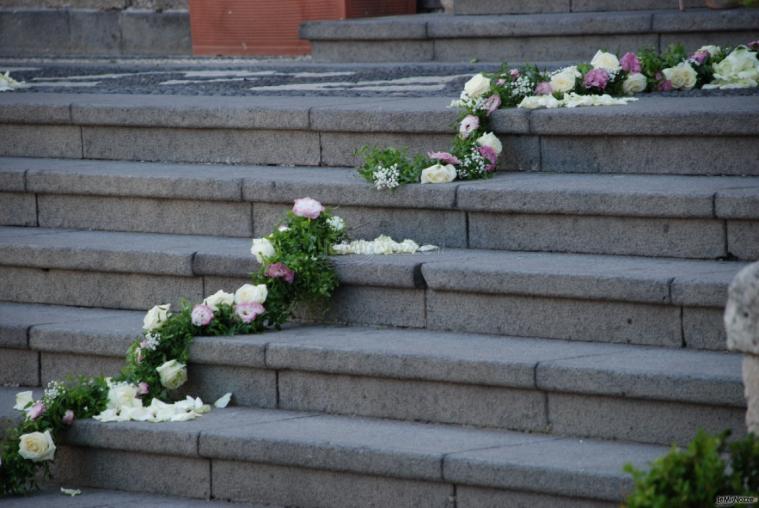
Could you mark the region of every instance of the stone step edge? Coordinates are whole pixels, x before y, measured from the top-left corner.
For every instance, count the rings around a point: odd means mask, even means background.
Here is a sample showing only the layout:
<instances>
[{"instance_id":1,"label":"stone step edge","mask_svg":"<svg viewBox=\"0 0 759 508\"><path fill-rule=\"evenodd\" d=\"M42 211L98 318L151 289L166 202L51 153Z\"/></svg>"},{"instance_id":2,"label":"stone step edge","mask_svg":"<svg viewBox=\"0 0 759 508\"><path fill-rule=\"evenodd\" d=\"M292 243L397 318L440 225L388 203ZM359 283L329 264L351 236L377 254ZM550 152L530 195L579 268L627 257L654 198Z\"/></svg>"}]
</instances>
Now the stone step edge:
<instances>
[{"instance_id":1,"label":"stone step edge","mask_svg":"<svg viewBox=\"0 0 759 508\"><path fill-rule=\"evenodd\" d=\"M496 337L467 333L435 332L386 328L294 325L282 331L250 336L196 338L189 355L192 364L241 367L257 369L305 371L324 374L490 386L635 399L668 401L718 406L745 407L740 369L740 356L735 354L614 344L604 344L512 337ZM13 315L16 322L0 323L1 347L29 350L52 354L67 354L121 358L141 331L142 312L74 308L59 306L0 303L0 316ZM472 354L469 347L475 348L478 353Z\"/></svg>"},{"instance_id":2,"label":"stone step edge","mask_svg":"<svg viewBox=\"0 0 759 508\"><path fill-rule=\"evenodd\" d=\"M719 307L725 304L728 285L734 276L746 263L727 261L710 261L579 254L490 251L471 249L442 249L437 251L407 255L381 256L336 256L332 258L339 278L345 285L457 291L469 293L526 295L587 300L610 300L685 306ZM250 253L250 239L143 233L87 231L59 229L0 227L0 266L189 277L215 276L243 278L258 270L259 265ZM545 267L554 267L553 271L545 272Z\"/></svg>"},{"instance_id":3,"label":"stone step edge","mask_svg":"<svg viewBox=\"0 0 759 508\"><path fill-rule=\"evenodd\" d=\"M759 219L759 177L586 174L557 173L498 173L493 179L437 185L406 185L391 192L380 192L349 169L337 168L243 166L52 159L0 157L0 192L153 198L234 202L290 203L297 197L310 196L329 206L347 206L457 210L475 212L650 217L742 219Z\"/></svg>"},{"instance_id":4,"label":"stone step edge","mask_svg":"<svg viewBox=\"0 0 759 508\"><path fill-rule=\"evenodd\" d=\"M272 96L226 97L167 96L109 94L17 93L0 95L0 124L43 125L74 125L86 129L104 127L144 127L190 129L247 129L331 132L442 133L453 135L452 128L458 113L448 107L452 97L405 98L295 97ZM606 107L527 111L515 108L496 111L492 116L492 130L501 134L579 136L594 135L617 136L731 136L750 137L759 135L759 102L752 96L663 97L642 95L639 101L622 107Z\"/></svg>"}]
</instances>

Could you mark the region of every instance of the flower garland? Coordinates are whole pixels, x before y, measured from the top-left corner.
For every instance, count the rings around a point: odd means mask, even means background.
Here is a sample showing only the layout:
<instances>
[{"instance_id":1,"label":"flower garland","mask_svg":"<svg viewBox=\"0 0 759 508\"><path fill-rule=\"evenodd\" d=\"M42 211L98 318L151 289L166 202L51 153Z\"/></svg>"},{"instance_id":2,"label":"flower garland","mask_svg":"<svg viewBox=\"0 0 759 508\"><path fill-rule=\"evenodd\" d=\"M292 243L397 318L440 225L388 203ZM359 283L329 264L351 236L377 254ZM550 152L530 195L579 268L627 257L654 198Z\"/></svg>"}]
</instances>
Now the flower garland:
<instances>
[{"instance_id":1,"label":"flower garland","mask_svg":"<svg viewBox=\"0 0 759 508\"><path fill-rule=\"evenodd\" d=\"M636 100L632 95L644 92L701 89L722 89L759 87L759 40L733 49L707 45L688 55L682 45L672 45L660 55L651 49L625 53L622 57L599 50L590 62L562 68L552 72L542 71L535 66L527 65L520 68L509 68L505 63L497 73L475 75L466 83L459 98L449 105L458 109L457 133L449 152L434 152L409 158L405 149L362 147L355 154L364 159L357 172L379 190L390 190L407 183L446 183L456 180L481 179L491 177L503 148L501 143L489 129L490 116L498 109L516 107L526 109L615 105L622 105Z\"/></svg>"},{"instance_id":2,"label":"flower garland","mask_svg":"<svg viewBox=\"0 0 759 508\"><path fill-rule=\"evenodd\" d=\"M170 305L158 305L148 311L143 320L143 334L129 347L125 365L119 378L85 377L50 383L39 400L34 400L32 392L19 392L14 408L24 413L22 420L15 428L9 430L0 450L0 496L24 493L37 487L36 480L39 476L50 478L50 463L54 460L57 436L78 418L94 418L101 421L182 421L195 418L212 409L198 398L188 397L181 402L167 403L174 391L186 382L190 346L194 337L259 333L268 328L279 329L291 316L296 305L328 299L339 284L337 276L327 257L344 238L344 222L340 217L334 216L316 200L304 198L296 201L285 222L267 237L253 240L251 252L261 264L260 270L252 275L252 283L241 286L234 294L219 291L194 306L184 301L178 311L173 313ZM227 394L214 404L218 407L226 406L231 394Z\"/></svg>"}]
</instances>

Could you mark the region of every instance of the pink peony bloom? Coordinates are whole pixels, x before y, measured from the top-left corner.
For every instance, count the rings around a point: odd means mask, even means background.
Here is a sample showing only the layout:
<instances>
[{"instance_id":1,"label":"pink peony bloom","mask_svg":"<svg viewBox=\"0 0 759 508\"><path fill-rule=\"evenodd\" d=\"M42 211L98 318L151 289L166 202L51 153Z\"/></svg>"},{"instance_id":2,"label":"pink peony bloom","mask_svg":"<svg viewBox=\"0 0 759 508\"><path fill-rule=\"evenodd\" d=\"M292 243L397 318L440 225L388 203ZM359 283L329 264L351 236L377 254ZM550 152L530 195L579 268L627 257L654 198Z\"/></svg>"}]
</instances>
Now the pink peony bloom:
<instances>
[{"instance_id":1,"label":"pink peony bloom","mask_svg":"<svg viewBox=\"0 0 759 508\"><path fill-rule=\"evenodd\" d=\"M659 91L666 92L671 91L673 90L673 86L671 81L669 80L663 80L658 83L657 88Z\"/></svg>"},{"instance_id":2,"label":"pink peony bloom","mask_svg":"<svg viewBox=\"0 0 759 508\"><path fill-rule=\"evenodd\" d=\"M437 160L445 164L452 164L456 165L462 163L457 157L453 155L448 152L428 152L427 157L433 160Z\"/></svg>"},{"instance_id":3,"label":"pink peony bloom","mask_svg":"<svg viewBox=\"0 0 759 508\"><path fill-rule=\"evenodd\" d=\"M140 382L137 386L137 394L140 395L147 395L149 392L149 384L145 382Z\"/></svg>"},{"instance_id":4,"label":"pink peony bloom","mask_svg":"<svg viewBox=\"0 0 759 508\"><path fill-rule=\"evenodd\" d=\"M268 266L265 273L267 277L274 278L281 278L285 280L288 284L292 284L294 280L295 274L292 270L287 267L284 263L278 262Z\"/></svg>"},{"instance_id":5,"label":"pink peony bloom","mask_svg":"<svg viewBox=\"0 0 759 508\"><path fill-rule=\"evenodd\" d=\"M321 203L309 197L298 199L296 199L292 210L295 215L306 218L313 219L317 219L324 210L324 208Z\"/></svg>"},{"instance_id":6,"label":"pink peony bloom","mask_svg":"<svg viewBox=\"0 0 759 508\"><path fill-rule=\"evenodd\" d=\"M640 73L642 68L639 60L635 53L627 52L620 60L621 69L629 73Z\"/></svg>"},{"instance_id":7,"label":"pink peony bloom","mask_svg":"<svg viewBox=\"0 0 759 508\"><path fill-rule=\"evenodd\" d=\"M495 170L498 156L494 149L489 146L482 146L478 147L479 153L490 163L485 167L485 171L489 173Z\"/></svg>"},{"instance_id":8,"label":"pink peony bloom","mask_svg":"<svg viewBox=\"0 0 759 508\"><path fill-rule=\"evenodd\" d=\"M521 78L521 73L519 70L519 69L514 68L510 70L509 73L512 79L518 79L520 76Z\"/></svg>"},{"instance_id":9,"label":"pink peony bloom","mask_svg":"<svg viewBox=\"0 0 759 508\"><path fill-rule=\"evenodd\" d=\"M471 133L476 131L479 127L479 117L472 115L467 115L461 122L459 129L460 136L463 138L467 138Z\"/></svg>"},{"instance_id":10,"label":"pink peony bloom","mask_svg":"<svg viewBox=\"0 0 759 508\"><path fill-rule=\"evenodd\" d=\"M191 313L191 320L193 325L198 326L206 326L212 321L213 317L213 309L209 306L205 304L197 304L193 309Z\"/></svg>"},{"instance_id":11,"label":"pink peony bloom","mask_svg":"<svg viewBox=\"0 0 759 508\"><path fill-rule=\"evenodd\" d=\"M75 419L75 415L73 411L69 409L65 412L63 417L62 418L62 422L67 425L72 425Z\"/></svg>"},{"instance_id":12,"label":"pink peony bloom","mask_svg":"<svg viewBox=\"0 0 759 508\"><path fill-rule=\"evenodd\" d=\"M586 74L584 78L584 85L586 89L595 88L604 91L609 81L609 74L605 69L601 68L597 68L593 69Z\"/></svg>"},{"instance_id":13,"label":"pink peony bloom","mask_svg":"<svg viewBox=\"0 0 759 508\"><path fill-rule=\"evenodd\" d=\"M501 100L500 95L496 93L492 95L484 102L483 107L489 116L494 112L500 108L501 104Z\"/></svg>"},{"instance_id":14,"label":"pink peony bloom","mask_svg":"<svg viewBox=\"0 0 759 508\"><path fill-rule=\"evenodd\" d=\"M759 51L759 40L755 40L748 43L747 46L750 50L755 51Z\"/></svg>"},{"instance_id":15,"label":"pink peony bloom","mask_svg":"<svg viewBox=\"0 0 759 508\"><path fill-rule=\"evenodd\" d=\"M710 52L704 50L702 51L696 51L689 59L689 61L694 63L698 65L702 65L710 56Z\"/></svg>"},{"instance_id":16,"label":"pink peony bloom","mask_svg":"<svg viewBox=\"0 0 759 508\"><path fill-rule=\"evenodd\" d=\"M235 309L236 313L241 319L245 323L250 323L254 321L257 317L265 312L265 308L261 304L253 302L247 302L238 304L237 304Z\"/></svg>"},{"instance_id":17,"label":"pink peony bloom","mask_svg":"<svg viewBox=\"0 0 759 508\"><path fill-rule=\"evenodd\" d=\"M534 92L535 95L553 95L553 90L551 84L548 82L541 82L536 85Z\"/></svg>"},{"instance_id":18,"label":"pink peony bloom","mask_svg":"<svg viewBox=\"0 0 759 508\"><path fill-rule=\"evenodd\" d=\"M46 412L46 408L42 401L38 401L31 407L27 411L27 417L32 420L35 420L40 417Z\"/></svg>"}]
</instances>

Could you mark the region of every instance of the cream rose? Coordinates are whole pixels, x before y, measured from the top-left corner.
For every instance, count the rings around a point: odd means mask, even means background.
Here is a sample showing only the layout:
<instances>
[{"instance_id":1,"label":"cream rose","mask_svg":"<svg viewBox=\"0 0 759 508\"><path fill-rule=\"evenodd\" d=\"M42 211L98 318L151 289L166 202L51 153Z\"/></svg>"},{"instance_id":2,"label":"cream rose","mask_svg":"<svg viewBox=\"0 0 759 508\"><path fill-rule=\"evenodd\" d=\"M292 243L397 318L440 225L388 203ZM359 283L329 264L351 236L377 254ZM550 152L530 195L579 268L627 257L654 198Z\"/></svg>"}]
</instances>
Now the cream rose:
<instances>
[{"instance_id":1,"label":"cream rose","mask_svg":"<svg viewBox=\"0 0 759 508\"><path fill-rule=\"evenodd\" d=\"M464 86L464 90L469 97L473 98L477 98L481 96L490 89L491 84L491 80L480 73L472 77Z\"/></svg>"},{"instance_id":2,"label":"cream rose","mask_svg":"<svg viewBox=\"0 0 759 508\"><path fill-rule=\"evenodd\" d=\"M34 402L33 393L32 391L25 391L17 393L16 398L16 402L14 408L16 410L21 411L25 410L28 406Z\"/></svg>"},{"instance_id":3,"label":"cream rose","mask_svg":"<svg viewBox=\"0 0 759 508\"><path fill-rule=\"evenodd\" d=\"M254 285L250 284L245 284L236 290L234 297L235 304L248 303L257 303L262 304L266 301L268 294L268 290L265 284Z\"/></svg>"},{"instance_id":4,"label":"cream rose","mask_svg":"<svg viewBox=\"0 0 759 508\"><path fill-rule=\"evenodd\" d=\"M759 60L756 53L749 51L744 47L739 47L734 50L721 62L713 66L715 82L725 84L730 83L759 81Z\"/></svg>"},{"instance_id":5,"label":"cream rose","mask_svg":"<svg viewBox=\"0 0 759 508\"><path fill-rule=\"evenodd\" d=\"M56 448L49 430L43 432L35 432L21 435L19 439L19 454L25 459L35 462L49 461L53 460Z\"/></svg>"},{"instance_id":6,"label":"cream rose","mask_svg":"<svg viewBox=\"0 0 759 508\"><path fill-rule=\"evenodd\" d=\"M575 88L577 78L582 77L576 66L571 66L559 70L551 76L550 83L553 92L559 92L563 93L571 91Z\"/></svg>"},{"instance_id":7,"label":"cream rose","mask_svg":"<svg viewBox=\"0 0 759 508\"><path fill-rule=\"evenodd\" d=\"M719 46L713 45L705 45L707 46L703 46L696 51L699 52L704 51L709 53L709 55L713 57L721 52L721 48Z\"/></svg>"},{"instance_id":8,"label":"cream rose","mask_svg":"<svg viewBox=\"0 0 759 508\"><path fill-rule=\"evenodd\" d=\"M421 184L434 183L448 183L454 181L457 175L455 167L452 165L443 165L438 163L423 170L421 174Z\"/></svg>"},{"instance_id":9,"label":"cream rose","mask_svg":"<svg viewBox=\"0 0 759 508\"><path fill-rule=\"evenodd\" d=\"M628 76L623 83L623 92L627 95L631 95L645 91L647 87L647 79L643 74L639 73L633 73Z\"/></svg>"},{"instance_id":10,"label":"cream rose","mask_svg":"<svg viewBox=\"0 0 759 508\"><path fill-rule=\"evenodd\" d=\"M123 407L130 407L141 406L142 404L141 400L137 398L138 394L138 386L128 383L117 383L109 386L108 399L108 409L119 409Z\"/></svg>"},{"instance_id":11,"label":"cream rose","mask_svg":"<svg viewBox=\"0 0 759 508\"><path fill-rule=\"evenodd\" d=\"M160 381L163 386L170 390L176 389L183 385L187 380L187 374L186 365L183 364L175 360L169 360L157 368L156 369L160 377Z\"/></svg>"},{"instance_id":12,"label":"cream rose","mask_svg":"<svg viewBox=\"0 0 759 508\"><path fill-rule=\"evenodd\" d=\"M486 146L494 150L497 155L500 155L503 149L501 141L491 131L479 137L476 141L478 145L482 146Z\"/></svg>"},{"instance_id":13,"label":"cream rose","mask_svg":"<svg viewBox=\"0 0 759 508\"><path fill-rule=\"evenodd\" d=\"M230 305L230 306L234 304L234 300L235 298L233 294L222 291L224 290L220 290L208 297L202 302L206 305L211 308L214 312L218 310L218 306L222 304Z\"/></svg>"},{"instance_id":14,"label":"cream rose","mask_svg":"<svg viewBox=\"0 0 759 508\"><path fill-rule=\"evenodd\" d=\"M618 57L612 53L604 52L599 50L595 55L591 61L592 68L601 68L613 73L615 73L622 69Z\"/></svg>"},{"instance_id":15,"label":"cream rose","mask_svg":"<svg viewBox=\"0 0 759 508\"><path fill-rule=\"evenodd\" d=\"M144 330L149 332L158 328L168 317L170 308L170 304L156 305L148 311L145 316L143 322L143 326Z\"/></svg>"},{"instance_id":16,"label":"cream rose","mask_svg":"<svg viewBox=\"0 0 759 508\"><path fill-rule=\"evenodd\" d=\"M661 70L667 80L671 81L673 89L688 90L694 88L697 82L697 73L688 62L682 62L676 66Z\"/></svg>"},{"instance_id":17,"label":"cream rose","mask_svg":"<svg viewBox=\"0 0 759 508\"><path fill-rule=\"evenodd\" d=\"M270 241L266 238L256 238L258 239L253 239L252 243L251 252L256 258L259 263L263 263L266 258L270 258L275 255L275 251L274 247Z\"/></svg>"}]
</instances>

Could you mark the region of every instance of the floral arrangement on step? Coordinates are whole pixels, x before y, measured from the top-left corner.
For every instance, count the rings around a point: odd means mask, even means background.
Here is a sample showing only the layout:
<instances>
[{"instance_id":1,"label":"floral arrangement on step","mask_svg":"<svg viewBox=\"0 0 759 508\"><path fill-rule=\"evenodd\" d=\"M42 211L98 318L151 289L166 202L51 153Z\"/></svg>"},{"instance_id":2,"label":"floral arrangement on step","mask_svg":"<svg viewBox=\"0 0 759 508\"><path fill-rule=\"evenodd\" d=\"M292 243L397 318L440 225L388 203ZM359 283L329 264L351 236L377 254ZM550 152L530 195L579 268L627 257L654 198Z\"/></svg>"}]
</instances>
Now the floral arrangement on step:
<instances>
[{"instance_id":1,"label":"floral arrangement on step","mask_svg":"<svg viewBox=\"0 0 759 508\"><path fill-rule=\"evenodd\" d=\"M637 100L633 95L644 92L719 88L720 89L759 87L759 40L733 49L706 45L688 56L682 45L673 45L660 55L655 50L643 50L636 53L628 52L621 56L599 50L590 62L562 68L552 72L541 70L531 64L516 69L504 64L497 73L478 73L466 83L460 97L451 103L459 112L454 140L449 152L431 152L410 158L405 149L362 146L355 154L364 159L357 172L379 190L390 190L409 183L447 183L457 180L483 179L492 176L503 148L502 144L490 129L490 117L498 109L515 107L527 109L613 105L622 105Z\"/></svg>"},{"instance_id":2,"label":"floral arrangement on step","mask_svg":"<svg viewBox=\"0 0 759 508\"><path fill-rule=\"evenodd\" d=\"M143 319L143 334L129 348L121 375L114 379L101 377L83 377L50 383L41 398L35 400L31 391L18 393L15 408L23 414L20 424L9 430L0 448L0 496L24 493L35 488L38 477L50 477L58 436L77 419L92 418L102 421L183 421L196 418L212 409L199 398L188 397L178 402L168 402L188 379L187 366L190 345L195 337L260 333L268 328L278 329L292 317L295 305L327 300L338 286L338 278L327 257L345 238L343 219L333 215L316 200L305 198L296 200L284 223L267 237L254 240L251 251L262 266L252 277L252 283L241 286L235 293L217 292L195 305L185 302L176 310L169 305L158 305L149 310ZM224 408L232 395L226 394L214 404Z\"/></svg>"}]
</instances>

